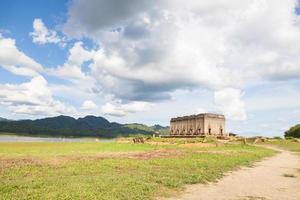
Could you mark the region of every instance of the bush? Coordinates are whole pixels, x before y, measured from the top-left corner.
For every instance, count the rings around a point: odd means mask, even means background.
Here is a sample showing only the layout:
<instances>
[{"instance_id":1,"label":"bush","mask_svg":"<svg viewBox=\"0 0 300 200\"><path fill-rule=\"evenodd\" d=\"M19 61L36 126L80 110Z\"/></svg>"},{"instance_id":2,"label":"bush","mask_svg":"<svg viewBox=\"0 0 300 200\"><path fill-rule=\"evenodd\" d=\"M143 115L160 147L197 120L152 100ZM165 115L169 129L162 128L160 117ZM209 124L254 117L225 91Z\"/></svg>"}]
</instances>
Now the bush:
<instances>
[{"instance_id":1,"label":"bush","mask_svg":"<svg viewBox=\"0 0 300 200\"><path fill-rule=\"evenodd\" d=\"M235 136L233 137L237 136L237 134L230 132L229 131L229 136Z\"/></svg>"},{"instance_id":2,"label":"bush","mask_svg":"<svg viewBox=\"0 0 300 200\"><path fill-rule=\"evenodd\" d=\"M285 132L285 138L292 137L296 138L300 138L300 124L296 125L290 128L290 129Z\"/></svg>"},{"instance_id":3,"label":"bush","mask_svg":"<svg viewBox=\"0 0 300 200\"><path fill-rule=\"evenodd\" d=\"M294 138L295 137L287 136L284 138L287 140L293 140Z\"/></svg>"}]
</instances>

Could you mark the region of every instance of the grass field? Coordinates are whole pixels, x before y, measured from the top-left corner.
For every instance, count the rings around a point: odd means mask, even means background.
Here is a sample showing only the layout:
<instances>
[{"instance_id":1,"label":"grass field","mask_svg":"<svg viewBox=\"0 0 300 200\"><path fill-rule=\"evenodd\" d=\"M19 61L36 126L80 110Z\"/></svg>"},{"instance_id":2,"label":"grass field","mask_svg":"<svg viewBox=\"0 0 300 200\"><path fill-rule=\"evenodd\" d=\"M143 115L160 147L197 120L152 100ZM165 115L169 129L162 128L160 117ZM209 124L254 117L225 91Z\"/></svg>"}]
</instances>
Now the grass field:
<instances>
[{"instance_id":1,"label":"grass field","mask_svg":"<svg viewBox=\"0 0 300 200\"><path fill-rule=\"evenodd\" d=\"M300 142L299 142L294 139L284 140L286 139L275 139L277 140L268 141L267 144L275 145L275 146L288 150L298 152L300 152Z\"/></svg>"},{"instance_id":2,"label":"grass field","mask_svg":"<svg viewBox=\"0 0 300 200\"><path fill-rule=\"evenodd\" d=\"M159 196L165 196L181 189L184 184L204 183L216 180L221 177L224 173L243 165L248 165L262 158L274 154L272 150L245 145L229 145L218 147L184 147L178 144L168 145L134 144L122 144L114 142L102 143L97 142L81 143L51 143L42 142L38 143L0 143L0 199L86 199L121 200L152 199Z\"/></svg>"}]
</instances>

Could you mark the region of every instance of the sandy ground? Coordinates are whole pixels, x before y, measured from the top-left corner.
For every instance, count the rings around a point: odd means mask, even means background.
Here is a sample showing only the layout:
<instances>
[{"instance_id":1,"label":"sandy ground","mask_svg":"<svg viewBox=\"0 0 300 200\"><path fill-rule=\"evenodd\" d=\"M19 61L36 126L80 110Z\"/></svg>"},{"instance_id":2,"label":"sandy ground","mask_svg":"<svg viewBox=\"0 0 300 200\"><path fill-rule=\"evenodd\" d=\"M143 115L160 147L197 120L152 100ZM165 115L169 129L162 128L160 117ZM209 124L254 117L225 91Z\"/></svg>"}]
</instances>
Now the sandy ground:
<instances>
[{"instance_id":1,"label":"sandy ground","mask_svg":"<svg viewBox=\"0 0 300 200\"><path fill-rule=\"evenodd\" d=\"M176 197L172 197L164 200L300 200L300 155L291 152L280 150L280 153L272 157L259 162L252 168L243 168L237 171L228 174L216 183L191 185L186 187L182 194ZM297 176L295 177L284 177L285 174Z\"/></svg>"}]
</instances>

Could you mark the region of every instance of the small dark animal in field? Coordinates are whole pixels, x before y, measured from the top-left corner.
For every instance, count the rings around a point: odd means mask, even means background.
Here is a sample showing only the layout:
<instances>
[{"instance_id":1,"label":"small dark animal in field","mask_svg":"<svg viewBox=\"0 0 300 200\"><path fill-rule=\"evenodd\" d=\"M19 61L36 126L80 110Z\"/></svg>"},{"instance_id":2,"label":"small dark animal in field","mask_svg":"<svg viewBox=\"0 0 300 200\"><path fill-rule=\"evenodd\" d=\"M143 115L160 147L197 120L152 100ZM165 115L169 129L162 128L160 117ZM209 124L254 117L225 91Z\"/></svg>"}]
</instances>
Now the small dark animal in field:
<instances>
[{"instance_id":1,"label":"small dark animal in field","mask_svg":"<svg viewBox=\"0 0 300 200\"><path fill-rule=\"evenodd\" d=\"M133 142L136 143L144 143L145 142L143 137L135 137L137 138L133 138Z\"/></svg>"}]
</instances>

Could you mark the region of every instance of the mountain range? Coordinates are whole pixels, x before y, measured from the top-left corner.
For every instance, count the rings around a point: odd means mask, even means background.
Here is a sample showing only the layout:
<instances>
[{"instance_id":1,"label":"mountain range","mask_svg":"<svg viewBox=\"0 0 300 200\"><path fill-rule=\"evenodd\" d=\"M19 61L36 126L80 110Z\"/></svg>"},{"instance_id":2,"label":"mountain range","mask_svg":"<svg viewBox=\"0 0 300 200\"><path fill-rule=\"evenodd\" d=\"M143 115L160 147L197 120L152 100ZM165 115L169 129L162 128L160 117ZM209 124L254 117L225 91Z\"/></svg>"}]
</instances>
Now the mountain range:
<instances>
[{"instance_id":1,"label":"mountain range","mask_svg":"<svg viewBox=\"0 0 300 200\"><path fill-rule=\"evenodd\" d=\"M8 121L10 120L0 117L0 122L3 121Z\"/></svg>"},{"instance_id":2,"label":"mountain range","mask_svg":"<svg viewBox=\"0 0 300 200\"><path fill-rule=\"evenodd\" d=\"M40 119L34 120L8 120L4 118L0 118L0 132L5 133L12 133L21 135L50 136L68 136L70 137L81 136L106 137L111 138L109 137L127 136L137 134L152 134L155 132L159 132L163 134L167 133L170 127L164 127L159 125L149 126L142 124L135 123L129 124L122 124L114 122L110 122L106 119L104 117L88 116L81 118L76 119L72 117L66 116L61 115L61 116Z\"/></svg>"}]
</instances>

